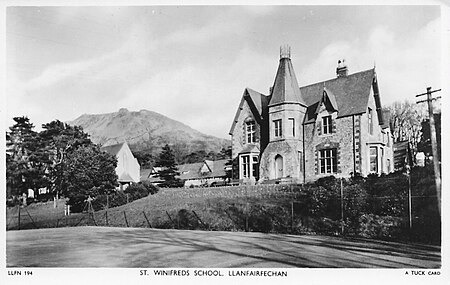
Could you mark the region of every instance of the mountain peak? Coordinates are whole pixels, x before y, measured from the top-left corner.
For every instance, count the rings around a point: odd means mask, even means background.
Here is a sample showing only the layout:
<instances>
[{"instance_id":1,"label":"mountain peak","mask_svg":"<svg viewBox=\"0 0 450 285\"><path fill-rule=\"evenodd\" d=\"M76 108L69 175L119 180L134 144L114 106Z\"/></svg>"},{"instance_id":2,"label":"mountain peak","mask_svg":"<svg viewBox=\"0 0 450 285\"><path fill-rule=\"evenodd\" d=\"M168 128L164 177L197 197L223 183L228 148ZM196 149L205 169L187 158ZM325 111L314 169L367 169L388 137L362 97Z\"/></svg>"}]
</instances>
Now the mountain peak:
<instances>
[{"instance_id":1,"label":"mountain peak","mask_svg":"<svg viewBox=\"0 0 450 285\"><path fill-rule=\"evenodd\" d=\"M204 134L178 121L169 118L159 113L143 109L137 112L131 112L125 108L120 108L118 112L103 114L85 114L67 124L81 126L85 132L89 134L93 142L102 145L114 144L126 141L133 150L160 150L166 143L172 146L177 145L190 150L191 152L199 150L210 151L216 151L229 145L229 141L227 140Z\"/></svg>"}]
</instances>

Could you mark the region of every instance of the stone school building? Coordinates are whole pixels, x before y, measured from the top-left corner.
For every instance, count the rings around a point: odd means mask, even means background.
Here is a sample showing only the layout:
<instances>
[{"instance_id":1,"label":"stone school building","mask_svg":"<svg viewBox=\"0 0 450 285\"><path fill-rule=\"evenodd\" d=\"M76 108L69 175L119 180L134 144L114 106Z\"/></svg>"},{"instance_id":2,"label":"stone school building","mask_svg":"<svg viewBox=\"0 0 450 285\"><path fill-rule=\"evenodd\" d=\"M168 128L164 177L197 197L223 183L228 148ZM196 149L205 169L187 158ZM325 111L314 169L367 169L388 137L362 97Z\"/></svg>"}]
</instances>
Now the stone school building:
<instances>
[{"instance_id":1,"label":"stone school building","mask_svg":"<svg viewBox=\"0 0 450 285\"><path fill-rule=\"evenodd\" d=\"M289 47L281 47L280 52L280 61L273 85L270 89L270 94L266 95L248 88L245 89L230 130L232 145L232 158L239 160L239 177L244 183L269 182L289 182L302 183L316 180L321 177L333 175L337 177L349 177L353 172L366 176L371 173L390 173L393 169L393 143L389 123L388 112L383 112L375 68L348 75L348 69L344 61L339 61L335 78L305 86L299 87L291 60Z\"/></svg>"}]
</instances>

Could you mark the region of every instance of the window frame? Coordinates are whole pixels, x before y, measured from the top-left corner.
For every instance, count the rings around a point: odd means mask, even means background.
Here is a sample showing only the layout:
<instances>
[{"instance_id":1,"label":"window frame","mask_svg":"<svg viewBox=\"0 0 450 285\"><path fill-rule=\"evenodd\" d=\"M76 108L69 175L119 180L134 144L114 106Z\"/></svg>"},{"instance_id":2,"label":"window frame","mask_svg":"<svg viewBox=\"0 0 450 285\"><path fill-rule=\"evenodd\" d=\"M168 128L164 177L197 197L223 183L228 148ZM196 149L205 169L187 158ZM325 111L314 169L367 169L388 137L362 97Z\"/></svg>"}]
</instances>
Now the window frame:
<instances>
[{"instance_id":1,"label":"window frame","mask_svg":"<svg viewBox=\"0 0 450 285\"><path fill-rule=\"evenodd\" d=\"M369 149L369 172L372 173L378 173L379 169L378 154L378 147L376 146L370 146ZM375 154L372 153L372 150L375 150ZM372 167L373 163L374 163L375 168Z\"/></svg>"},{"instance_id":2,"label":"window frame","mask_svg":"<svg viewBox=\"0 0 450 285\"><path fill-rule=\"evenodd\" d=\"M250 170L250 155L243 155L242 158L242 177L245 178L249 178Z\"/></svg>"},{"instance_id":3,"label":"window frame","mask_svg":"<svg viewBox=\"0 0 450 285\"><path fill-rule=\"evenodd\" d=\"M317 171L321 174L330 174L337 173L337 148L329 148L325 149L322 149L318 150L319 154L319 171Z\"/></svg>"},{"instance_id":4,"label":"window frame","mask_svg":"<svg viewBox=\"0 0 450 285\"><path fill-rule=\"evenodd\" d=\"M277 120L273 120L274 126L274 137L277 138L281 138L282 136L282 119L275 119Z\"/></svg>"},{"instance_id":5,"label":"window frame","mask_svg":"<svg viewBox=\"0 0 450 285\"><path fill-rule=\"evenodd\" d=\"M327 115L329 116L323 116L322 119L322 134L326 135L328 134L332 134L333 128L333 120L331 115Z\"/></svg>"},{"instance_id":6,"label":"window frame","mask_svg":"<svg viewBox=\"0 0 450 285\"><path fill-rule=\"evenodd\" d=\"M245 123L246 124L245 128L246 132L246 142L249 143L255 143L256 141L256 123L254 120L250 120Z\"/></svg>"},{"instance_id":7,"label":"window frame","mask_svg":"<svg viewBox=\"0 0 450 285\"><path fill-rule=\"evenodd\" d=\"M368 122L369 134L372 135L373 135L373 113L371 108L369 106L368 111Z\"/></svg>"},{"instance_id":8,"label":"window frame","mask_svg":"<svg viewBox=\"0 0 450 285\"><path fill-rule=\"evenodd\" d=\"M288 120L290 123L290 125L292 129L292 136L294 137L296 136L295 127L296 127L295 124L295 118L288 118Z\"/></svg>"}]
</instances>

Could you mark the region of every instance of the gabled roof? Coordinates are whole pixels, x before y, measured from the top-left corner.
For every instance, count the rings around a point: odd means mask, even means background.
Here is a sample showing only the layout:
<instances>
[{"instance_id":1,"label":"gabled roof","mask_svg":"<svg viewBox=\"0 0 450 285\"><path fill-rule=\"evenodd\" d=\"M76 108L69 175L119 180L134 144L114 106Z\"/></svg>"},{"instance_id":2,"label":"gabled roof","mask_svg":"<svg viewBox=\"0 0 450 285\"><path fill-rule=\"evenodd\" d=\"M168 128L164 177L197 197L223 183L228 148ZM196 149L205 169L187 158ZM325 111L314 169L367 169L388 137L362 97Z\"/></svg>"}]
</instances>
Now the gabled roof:
<instances>
[{"instance_id":1,"label":"gabled roof","mask_svg":"<svg viewBox=\"0 0 450 285\"><path fill-rule=\"evenodd\" d=\"M299 103L305 106L307 105L301 93L296 77L291 60L287 57L281 57L280 61L271 94L272 97L270 101L270 105L274 105L284 103Z\"/></svg>"},{"instance_id":2,"label":"gabled roof","mask_svg":"<svg viewBox=\"0 0 450 285\"><path fill-rule=\"evenodd\" d=\"M254 90L249 88L245 88L244 92L234 118L232 126L231 126L229 134L232 135L236 124L239 118L240 113L243 108L244 103L247 102L254 116L259 124L262 119L263 113L263 109L267 106L270 99L270 96L265 95Z\"/></svg>"},{"instance_id":3,"label":"gabled roof","mask_svg":"<svg viewBox=\"0 0 450 285\"><path fill-rule=\"evenodd\" d=\"M365 113L368 105L370 93L375 76L375 70L373 69L364 71L345 76L338 77L330 80L320 82L300 88L302 96L305 100L308 107L307 114L311 115L311 111L310 108L322 99L324 85L328 93L332 93L334 96L336 101L338 112L338 117L343 117L351 115ZM309 116L305 116L305 123L309 122L312 118Z\"/></svg>"},{"instance_id":4,"label":"gabled roof","mask_svg":"<svg viewBox=\"0 0 450 285\"><path fill-rule=\"evenodd\" d=\"M118 144L112 145L101 147L101 150L106 152L112 155L116 156L122 147L125 143L120 143Z\"/></svg>"},{"instance_id":5,"label":"gabled roof","mask_svg":"<svg viewBox=\"0 0 450 285\"><path fill-rule=\"evenodd\" d=\"M390 119L391 115L390 111L387 109L382 109L382 115L384 120L382 126L381 124L382 129L384 129L390 127L389 124Z\"/></svg>"},{"instance_id":6,"label":"gabled roof","mask_svg":"<svg viewBox=\"0 0 450 285\"><path fill-rule=\"evenodd\" d=\"M179 165L178 168L180 174L178 178L186 180L189 179L200 179L216 177L221 177L226 175L225 168L225 164L229 160L226 159L222 160L218 160L214 161L206 160L201 163L196 163ZM210 171L201 173L201 170L204 165L208 165L207 166Z\"/></svg>"},{"instance_id":7,"label":"gabled roof","mask_svg":"<svg viewBox=\"0 0 450 285\"><path fill-rule=\"evenodd\" d=\"M332 90L328 90L324 85L323 91L323 95L322 102L327 102L326 99L330 103L332 108L336 111L338 111L338 107L335 96L331 91Z\"/></svg>"}]
</instances>

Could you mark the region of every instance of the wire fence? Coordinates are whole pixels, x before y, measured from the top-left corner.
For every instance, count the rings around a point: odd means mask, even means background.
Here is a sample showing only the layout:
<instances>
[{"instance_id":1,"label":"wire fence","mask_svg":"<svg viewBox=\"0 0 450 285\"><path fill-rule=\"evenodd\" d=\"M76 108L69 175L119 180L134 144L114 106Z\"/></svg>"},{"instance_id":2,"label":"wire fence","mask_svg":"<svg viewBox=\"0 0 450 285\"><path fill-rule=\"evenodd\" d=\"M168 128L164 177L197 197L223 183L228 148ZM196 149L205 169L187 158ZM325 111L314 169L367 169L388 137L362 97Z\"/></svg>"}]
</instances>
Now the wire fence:
<instances>
[{"instance_id":1,"label":"wire fence","mask_svg":"<svg viewBox=\"0 0 450 285\"><path fill-rule=\"evenodd\" d=\"M208 188L195 188L161 189L158 193L122 206L95 211L87 201L82 213L66 214L62 207L45 214L33 208L18 206L7 209L7 230L19 230L37 228L53 228L86 226L163 228L201 230L251 231L277 233L308 234L352 235L381 238L396 238L402 235L419 236L426 233L432 241L440 239L440 221L436 221L435 211L436 197L428 193L411 195L412 206L409 212L408 196L403 195L407 189L401 189L398 195L370 195L356 191L352 185L340 185L338 180L333 186L334 191L324 188L313 188L303 185L273 185L235 186ZM398 180L386 180L398 185ZM408 228L411 219L413 228ZM365 201L360 201L365 194Z\"/></svg>"}]
</instances>

